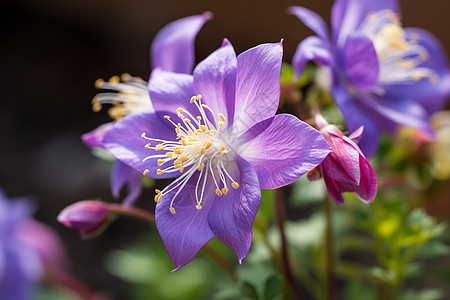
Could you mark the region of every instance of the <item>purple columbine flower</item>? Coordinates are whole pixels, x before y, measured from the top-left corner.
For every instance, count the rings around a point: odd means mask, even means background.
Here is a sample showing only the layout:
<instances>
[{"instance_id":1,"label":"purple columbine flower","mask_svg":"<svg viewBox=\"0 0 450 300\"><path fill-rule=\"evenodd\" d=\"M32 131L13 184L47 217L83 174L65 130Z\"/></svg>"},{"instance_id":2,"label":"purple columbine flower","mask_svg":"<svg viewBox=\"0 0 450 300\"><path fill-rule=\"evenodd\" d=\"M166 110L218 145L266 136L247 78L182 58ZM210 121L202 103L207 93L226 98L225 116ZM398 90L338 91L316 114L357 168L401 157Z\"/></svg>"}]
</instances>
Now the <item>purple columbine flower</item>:
<instances>
[{"instance_id":1,"label":"purple columbine flower","mask_svg":"<svg viewBox=\"0 0 450 300\"><path fill-rule=\"evenodd\" d=\"M45 266L64 267L67 263L67 259L61 242L55 233L48 227L32 219L31 215L34 210L32 205L25 199L7 199L0 189L0 299L28 300L33 298L35 288L42 276Z\"/></svg>"},{"instance_id":2,"label":"purple columbine flower","mask_svg":"<svg viewBox=\"0 0 450 300\"><path fill-rule=\"evenodd\" d=\"M445 53L439 41L426 30L401 27L398 5L396 0L373 1L369 0L336 0L331 11L331 35L325 23L317 14L303 7L292 7L288 10L296 16L318 35L310 36L300 43L293 59L293 66L300 75L306 63L311 60L329 70L328 74L333 77L331 89L331 93L344 118L349 131L353 131L364 125L364 132L359 146L369 158L375 153L378 145L380 132L384 131L394 133L399 124L409 126L434 134L428 123L429 116L443 107L450 92L450 77Z\"/></svg>"},{"instance_id":3,"label":"purple columbine flower","mask_svg":"<svg viewBox=\"0 0 450 300\"><path fill-rule=\"evenodd\" d=\"M156 224L165 246L177 270L193 259L200 249L215 236L235 252L240 262L247 256L252 240L252 225L261 200L260 189L274 189L288 184L319 164L331 150L319 132L290 114L275 115L278 105L280 93L280 71L282 59L282 43L263 44L243 52L237 57L231 44L226 39L222 46L197 65L192 75L181 74L155 69L151 74L149 88L155 112L128 116L114 125L105 138L104 145L116 158L140 171L144 175L156 178L178 177L162 190L156 190Z\"/></svg>"},{"instance_id":4,"label":"purple columbine flower","mask_svg":"<svg viewBox=\"0 0 450 300\"><path fill-rule=\"evenodd\" d=\"M108 207L108 205L98 201L92 201L86 200L75 203L64 208L57 217L58 222L62 223L67 227L77 231L82 238L88 238L96 235L103 231L112 219L113 215Z\"/></svg>"},{"instance_id":5,"label":"purple columbine flower","mask_svg":"<svg viewBox=\"0 0 450 300\"><path fill-rule=\"evenodd\" d=\"M153 68L159 68L173 72L191 74L195 59L194 45L196 36L206 21L212 18L212 13L207 12L201 15L195 15L180 19L168 24L157 33L151 46L151 63ZM96 95L92 101L94 111L99 111L104 104L113 104L108 112L113 120L118 121L126 115L143 112L153 112L153 106L148 91L148 83L144 80L125 73L121 77L113 76L106 82L100 78L94 83L98 89L109 90L109 92L103 92ZM127 185L128 193L123 202L124 207L132 205L142 192L140 181L140 175L127 166L117 161L113 170L111 178L111 187L114 197L118 198L121 189ZM82 140L88 146L94 148L103 148L102 141L106 133L113 123L107 123L90 132L83 135Z\"/></svg>"},{"instance_id":6,"label":"purple columbine flower","mask_svg":"<svg viewBox=\"0 0 450 300\"><path fill-rule=\"evenodd\" d=\"M360 199L367 204L371 203L375 198L377 191L377 180L375 172L356 143L360 140L363 130L362 126L347 137L334 125L331 125L317 112L315 119L317 127L333 150L324 160L319 167L322 174L329 193L332 198L338 205L342 205L344 201L342 193L347 192L352 192Z\"/></svg>"}]
</instances>

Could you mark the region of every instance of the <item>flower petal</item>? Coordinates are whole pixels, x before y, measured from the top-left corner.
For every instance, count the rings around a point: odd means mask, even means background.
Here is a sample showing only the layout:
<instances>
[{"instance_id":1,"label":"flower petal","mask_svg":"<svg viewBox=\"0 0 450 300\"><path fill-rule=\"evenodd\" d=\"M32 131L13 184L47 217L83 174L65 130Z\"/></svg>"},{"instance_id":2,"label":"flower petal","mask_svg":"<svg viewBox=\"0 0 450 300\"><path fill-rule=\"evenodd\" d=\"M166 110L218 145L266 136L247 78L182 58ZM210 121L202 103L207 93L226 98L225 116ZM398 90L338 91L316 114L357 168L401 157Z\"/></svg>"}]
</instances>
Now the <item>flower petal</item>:
<instances>
[{"instance_id":1,"label":"flower petal","mask_svg":"<svg viewBox=\"0 0 450 300\"><path fill-rule=\"evenodd\" d=\"M369 91L378 85L379 69L379 64L376 51L371 40L367 36L358 34L350 34L347 39L343 50L342 51L342 59L343 71L351 85L363 91Z\"/></svg>"},{"instance_id":2,"label":"flower petal","mask_svg":"<svg viewBox=\"0 0 450 300\"><path fill-rule=\"evenodd\" d=\"M237 62L236 55L232 46L226 39L223 46L212 53L195 67L194 72L194 92L197 94L202 94L202 102L208 105L217 114L222 113L228 121L228 126L230 126L233 120L235 97L236 73Z\"/></svg>"},{"instance_id":3,"label":"flower petal","mask_svg":"<svg viewBox=\"0 0 450 300\"><path fill-rule=\"evenodd\" d=\"M323 177L329 194L331 197L336 203L336 204L341 205L344 203L344 199L339 185L338 182L337 182L324 173L322 169L322 171Z\"/></svg>"},{"instance_id":4,"label":"flower petal","mask_svg":"<svg viewBox=\"0 0 450 300\"><path fill-rule=\"evenodd\" d=\"M190 99L194 94L192 86L193 86L193 75L181 74L160 70L162 69L156 69L152 71L149 81L149 94L155 111L161 111L174 112L178 107L182 107L186 109L190 108Z\"/></svg>"},{"instance_id":5,"label":"flower petal","mask_svg":"<svg viewBox=\"0 0 450 300\"><path fill-rule=\"evenodd\" d=\"M355 31L370 12L374 12L385 9L388 9L394 12L399 12L398 4L398 0L379 0L375 1L371 0L336 0L333 5L331 15L332 33L339 48L344 45L346 37Z\"/></svg>"},{"instance_id":6,"label":"flower petal","mask_svg":"<svg viewBox=\"0 0 450 300\"><path fill-rule=\"evenodd\" d=\"M156 175L156 171L160 168L157 164L157 158L150 159L143 161L144 158L153 155L164 155L161 151L157 151L149 149L145 149L145 146L149 141L140 136L144 131L148 137L173 141L177 140L175 131L170 123L156 113L143 113L139 114L129 115L120 121L115 123L113 127L108 133L105 138L103 144L108 151L114 155L117 159L130 166L142 174L147 168L149 171L148 176L155 178L167 178L179 176L179 173L166 173L162 175ZM152 146L158 144L155 141Z\"/></svg>"},{"instance_id":7,"label":"flower petal","mask_svg":"<svg viewBox=\"0 0 450 300\"><path fill-rule=\"evenodd\" d=\"M376 195L377 191L377 178L375 173L372 167L368 161L360 155L360 160L359 164L361 169L361 180L359 185L355 191L355 195L357 195L361 200L367 204L370 204L374 199Z\"/></svg>"},{"instance_id":8,"label":"flower petal","mask_svg":"<svg viewBox=\"0 0 450 300\"><path fill-rule=\"evenodd\" d=\"M151 56L152 68L160 68L167 71L190 74L192 70L195 60L195 53L194 49L196 36L206 21L212 18L212 14L208 12L201 15L196 15L183 18L170 23L160 30L155 37L151 46Z\"/></svg>"},{"instance_id":9,"label":"flower petal","mask_svg":"<svg viewBox=\"0 0 450 300\"><path fill-rule=\"evenodd\" d=\"M113 125L113 123L106 123L99 126L95 129L89 132L82 135L82 142L87 146L91 148L103 148L102 142L104 138L104 137L108 131Z\"/></svg>"},{"instance_id":10,"label":"flower petal","mask_svg":"<svg viewBox=\"0 0 450 300\"><path fill-rule=\"evenodd\" d=\"M332 150L321 134L315 129L291 115L281 114L261 122L257 124L240 137L239 143L241 146L238 152L243 158L252 164L257 173L261 189L274 189L291 183L310 170L317 166Z\"/></svg>"},{"instance_id":11,"label":"flower petal","mask_svg":"<svg viewBox=\"0 0 450 300\"><path fill-rule=\"evenodd\" d=\"M240 263L248 255L252 240L252 228L255 217L260 205L261 195L258 178L254 169L250 163L239 157L235 157L236 165L231 175L239 184L239 189L230 188L229 194L214 198L214 203L207 219L212 230L219 240L230 247L238 257Z\"/></svg>"},{"instance_id":12,"label":"flower petal","mask_svg":"<svg viewBox=\"0 0 450 300\"><path fill-rule=\"evenodd\" d=\"M426 30L414 28L406 28L404 31L408 40L416 40L418 45L423 46L428 53L428 60L419 65L419 67L427 68L433 71L438 77L438 82L436 83L428 79L423 79L413 84L408 84L390 85L385 87L386 91L386 97L392 98L405 97L414 99L420 103L426 110L429 115L443 108L449 97L450 93L450 78L449 65L447 59L446 53L440 41L432 34Z\"/></svg>"},{"instance_id":13,"label":"flower petal","mask_svg":"<svg viewBox=\"0 0 450 300\"><path fill-rule=\"evenodd\" d=\"M336 85L332 87L332 95L335 102L343 116L346 125L349 132L353 132L361 126L364 126L364 131L361 137L361 139L358 145L363 152L365 156L369 158L373 156L378 146L380 134L379 129L372 116L367 113L362 106L362 105L353 100L344 87Z\"/></svg>"},{"instance_id":14,"label":"flower petal","mask_svg":"<svg viewBox=\"0 0 450 300\"><path fill-rule=\"evenodd\" d=\"M309 36L302 41L297 47L296 51L293 57L292 62L294 68L297 76L300 76L302 73L304 68L308 61L313 61L320 65L330 65L332 62L332 58L330 50L323 40L316 36Z\"/></svg>"},{"instance_id":15,"label":"flower petal","mask_svg":"<svg viewBox=\"0 0 450 300\"><path fill-rule=\"evenodd\" d=\"M253 125L274 115L278 107L280 94L280 72L283 52L282 43L265 44L259 45L240 54L237 58L236 97L234 124L234 128L238 133L242 133L248 130Z\"/></svg>"},{"instance_id":16,"label":"flower petal","mask_svg":"<svg viewBox=\"0 0 450 300\"><path fill-rule=\"evenodd\" d=\"M111 176L111 188L113 196L117 199L120 195L120 190L126 185L128 190L127 191L127 195L124 200L122 204L127 207L133 205L133 204L141 194L142 188L140 178L140 174L136 170L125 164L120 161L116 161Z\"/></svg>"},{"instance_id":17,"label":"flower petal","mask_svg":"<svg viewBox=\"0 0 450 300\"><path fill-rule=\"evenodd\" d=\"M201 210L196 209L196 197L195 197L198 175L194 174L189 180L175 200L173 206L176 210L176 214L172 214L169 209L171 201L177 190L168 193L161 198L161 202L157 204L155 213L156 225L167 251L176 268L173 270L175 271L192 260L204 245L215 236L210 227L208 221L208 215L213 205L214 193L214 184L211 180L207 182L204 196L205 200Z\"/></svg>"},{"instance_id":18,"label":"flower petal","mask_svg":"<svg viewBox=\"0 0 450 300\"><path fill-rule=\"evenodd\" d=\"M288 7L288 12L294 15L308 27L313 31L328 45L329 43L329 36L328 27L324 20L316 13L310 10L303 7L296 6Z\"/></svg>"}]
</instances>

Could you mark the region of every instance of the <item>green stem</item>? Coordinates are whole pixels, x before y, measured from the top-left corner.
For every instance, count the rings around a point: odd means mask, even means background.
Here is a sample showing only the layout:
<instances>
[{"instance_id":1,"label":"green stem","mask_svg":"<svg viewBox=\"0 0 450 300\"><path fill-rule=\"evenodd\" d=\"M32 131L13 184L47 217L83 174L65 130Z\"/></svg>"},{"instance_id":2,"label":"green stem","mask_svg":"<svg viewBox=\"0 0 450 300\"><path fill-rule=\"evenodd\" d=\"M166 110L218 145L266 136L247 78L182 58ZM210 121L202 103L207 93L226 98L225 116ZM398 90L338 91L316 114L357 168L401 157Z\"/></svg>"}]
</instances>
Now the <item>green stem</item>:
<instances>
[{"instance_id":1,"label":"green stem","mask_svg":"<svg viewBox=\"0 0 450 300\"><path fill-rule=\"evenodd\" d=\"M284 196L284 192L283 188L276 189L275 203L276 219L280 234L281 246L281 253L284 275L286 282L290 288L291 292L295 295L294 299L303 299L303 295L296 282L291 270L290 266L288 253L287 246L287 241L285 233L285 219Z\"/></svg>"},{"instance_id":2,"label":"green stem","mask_svg":"<svg viewBox=\"0 0 450 300\"><path fill-rule=\"evenodd\" d=\"M325 245L326 267L326 281L327 299L331 300L335 300L335 282L334 259L334 254L333 231L333 227L332 229L333 224L331 202L327 194L324 199L325 216L326 220L325 237Z\"/></svg>"},{"instance_id":3,"label":"green stem","mask_svg":"<svg viewBox=\"0 0 450 300\"><path fill-rule=\"evenodd\" d=\"M240 283L240 280L234 270L217 252L207 245L205 245L202 249L205 253L209 255L222 269L226 272L235 283Z\"/></svg>"}]
</instances>

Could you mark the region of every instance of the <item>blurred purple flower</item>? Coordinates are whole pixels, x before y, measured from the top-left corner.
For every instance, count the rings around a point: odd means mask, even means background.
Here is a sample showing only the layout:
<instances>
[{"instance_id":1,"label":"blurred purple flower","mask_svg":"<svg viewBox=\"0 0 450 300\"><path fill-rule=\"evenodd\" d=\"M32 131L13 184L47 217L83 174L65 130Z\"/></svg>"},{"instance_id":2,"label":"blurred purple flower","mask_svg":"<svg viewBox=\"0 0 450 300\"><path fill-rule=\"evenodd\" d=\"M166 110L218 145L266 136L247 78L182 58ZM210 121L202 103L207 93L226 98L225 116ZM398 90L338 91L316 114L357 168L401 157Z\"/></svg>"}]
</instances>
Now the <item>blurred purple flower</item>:
<instances>
[{"instance_id":1,"label":"blurred purple flower","mask_svg":"<svg viewBox=\"0 0 450 300\"><path fill-rule=\"evenodd\" d=\"M347 192L351 192L367 204L371 203L375 198L377 191L377 180L376 175L372 167L365 157L358 146L355 142L359 140L363 131L362 127L353 132L349 137L345 136L335 125L330 125L318 112L315 117L315 120L319 130L333 150L324 160L320 165L320 170L323 176L329 193L332 198L338 205L342 205L344 201L342 193Z\"/></svg>"},{"instance_id":2,"label":"blurred purple flower","mask_svg":"<svg viewBox=\"0 0 450 300\"><path fill-rule=\"evenodd\" d=\"M161 191L156 190L156 225L168 252L177 269L192 260L201 248L215 236L235 252L240 262L247 256L252 240L252 225L261 200L260 189L274 189L288 184L319 164L331 150L319 132L290 114L275 115L278 105L280 93L280 71L282 56L282 43L263 44L248 50L237 56L231 44L226 39L222 46L197 65L192 75L181 74L155 69L151 74L149 88L155 112L131 115L114 125L105 138L105 147L118 159L146 175L156 178L179 177ZM180 118L179 124L172 120Z\"/></svg>"},{"instance_id":3,"label":"blurred purple flower","mask_svg":"<svg viewBox=\"0 0 450 300\"><path fill-rule=\"evenodd\" d=\"M317 14L303 7L292 7L288 10L296 16L318 35L310 36L300 43L294 56L293 65L297 74L301 74L306 63L311 59L323 67L332 69L332 79L331 93L344 118L349 131L353 131L364 125L364 132L359 146L369 158L375 153L379 142L380 131L395 133L398 124L413 127L434 135L428 123L429 116L443 107L450 93L450 77L445 53L439 41L426 30L401 27L398 5L396 0L373 1L369 0L336 0L332 8L331 21L331 36L325 23Z\"/></svg>"},{"instance_id":4,"label":"blurred purple flower","mask_svg":"<svg viewBox=\"0 0 450 300\"><path fill-rule=\"evenodd\" d=\"M170 23L158 32L151 46L151 59L152 67L174 72L190 74L194 65L195 57L194 45L196 36L206 21L212 18L210 11L200 15L196 15L183 18ZM148 91L148 83L137 77L133 77L128 74L123 74L120 78L114 75L107 83L101 79L97 80L95 84L97 88L112 91L97 94L92 101L94 111L100 111L102 104L112 104L109 113L112 119L118 121L126 115L143 112L152 112L153 108ZM118 198L121 189L127 185L128 193L123 202L124 207L132 205L142 192L139 174L120 162L116 162L111 178L111 187L114 197ZM113 123L107 123L82 136L83 143L90 147L103 148L101 141Z\"/></svg>"},{"instance_id":5,"label":"blurred purple flower","mask_svg":"<svg viewBox=\"0 0 450 300\"><path fill-rule=\"evenodd\" d=\"M57 217L58 222L62 223L67 227L77 231L82 238L88 238L98 234L104 230L111 220L112 216L108 207L108 205L98 201L92 201L86 200L75 203L64 208Z\"/></svg>"},{"instance_id":6,"label":"blurred purple flower","mask_svg":"<svg viewBox=\"0 0 450 300\"><path fill-rule=\"evenodd\" d=\"M55 233L48 227L32 219L31 216L34 210L32 205L25 199L14 199L8 200L0 189L0 299L28 300L33 298L35 287L41 278L45 267L50 266L61 268L67 266L67 259L61 242Z\"/></svg>"}]
</instances>

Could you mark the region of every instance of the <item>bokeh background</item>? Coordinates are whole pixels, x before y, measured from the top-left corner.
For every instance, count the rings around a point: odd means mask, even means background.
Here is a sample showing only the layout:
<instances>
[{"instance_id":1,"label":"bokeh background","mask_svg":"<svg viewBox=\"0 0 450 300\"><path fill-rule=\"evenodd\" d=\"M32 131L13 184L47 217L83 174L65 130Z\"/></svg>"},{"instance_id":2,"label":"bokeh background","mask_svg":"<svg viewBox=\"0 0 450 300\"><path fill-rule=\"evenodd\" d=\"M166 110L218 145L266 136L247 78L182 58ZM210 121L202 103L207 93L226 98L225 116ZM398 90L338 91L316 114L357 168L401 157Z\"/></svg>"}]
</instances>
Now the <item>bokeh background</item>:
<instances>
[{"instance_id":1,"label":"bokeh background","mask_svg":"<svg viewBox=\"0 0 450 300\"><path fill-rule=\"evenodd\" d=\"M149 46L157 31L171 21L186 16L212 10L216 17L204 26L196 39L196 58L199 62L220 45L223 38L229 38L238 53L260 43L284 40L284 60L289 63L297 45L301 40L312 33L294 17L285 14L285 8L291 5L303 5L315 11L328 20L333 0L288 1L272 0L185 1L117 0L49 0L27 1L3 0L0 6L1 37L0 60L0 186L9 197L32 195L39 205L36 218L54 227L62 237L68 248L74 274L114 299L127 299L128 291L125 284L105 269L104 259L110 250L127 246L144 237L149 226L138 220L123 218L114 223L102 236L82 242L77 235L56 222L56 216L67 205L83 199L101 199L114 202L109 190L109 165L92 155L90 150L81 143L80 135L109 120L105 111L92 113L90 100L97 93L93 83L98 77L106 78L126 72L147 79L150 71ZM442 42L450 55L450 1L434 0L401 0L404 25L408 27L422 27L434 33ZM428 211L443 220L450 214L450 202L443 198L432 203ZM153 210L152 191L146 191L136 205ZM168 273L172 266L167 266Z\"/></svg>"}]
</instances>

